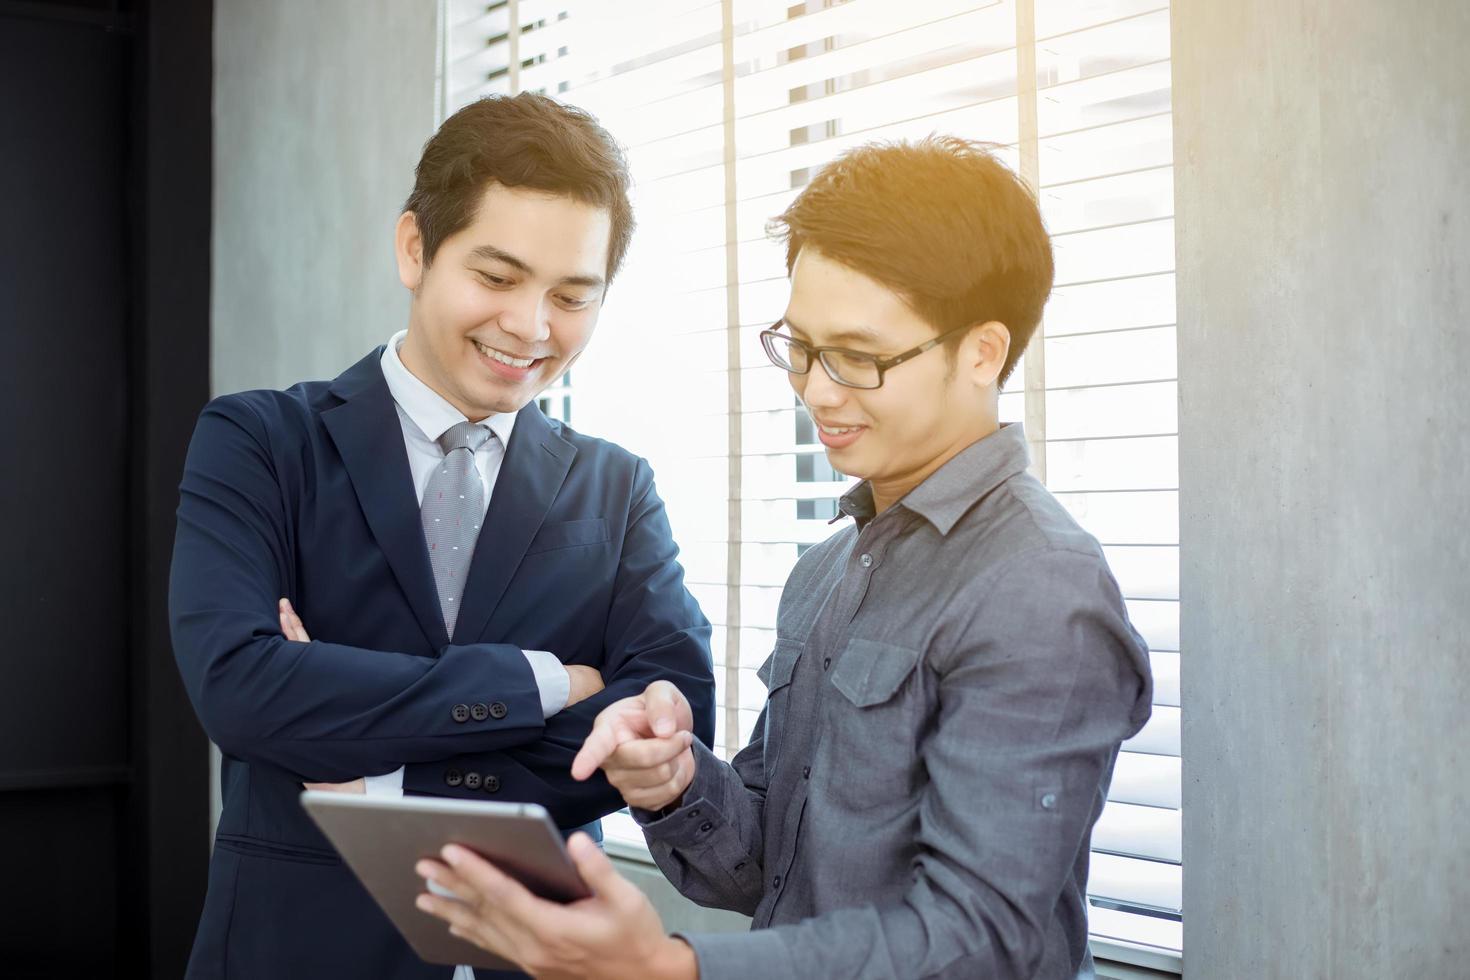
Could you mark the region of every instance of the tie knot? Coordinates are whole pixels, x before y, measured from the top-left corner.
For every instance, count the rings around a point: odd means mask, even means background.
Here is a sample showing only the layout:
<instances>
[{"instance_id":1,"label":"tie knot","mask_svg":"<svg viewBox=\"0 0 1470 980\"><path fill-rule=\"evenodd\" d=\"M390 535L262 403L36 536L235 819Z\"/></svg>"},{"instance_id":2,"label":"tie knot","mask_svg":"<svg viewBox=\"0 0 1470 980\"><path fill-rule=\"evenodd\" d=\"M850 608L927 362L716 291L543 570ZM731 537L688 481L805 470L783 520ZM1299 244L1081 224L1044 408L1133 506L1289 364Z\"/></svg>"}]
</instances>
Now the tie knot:
<instances>
[{"instance_id":1,"label":"tie knot","mask_svg":"<svg viewBox=\"0 0 1470 980\"><path fill-rule=\"evenodd\" d=\"M466 421L454 425L436 440L446 456L457 449L468 449L473 453L478 451L494 433L479 424Z\"/></svg>"}]
</instances>

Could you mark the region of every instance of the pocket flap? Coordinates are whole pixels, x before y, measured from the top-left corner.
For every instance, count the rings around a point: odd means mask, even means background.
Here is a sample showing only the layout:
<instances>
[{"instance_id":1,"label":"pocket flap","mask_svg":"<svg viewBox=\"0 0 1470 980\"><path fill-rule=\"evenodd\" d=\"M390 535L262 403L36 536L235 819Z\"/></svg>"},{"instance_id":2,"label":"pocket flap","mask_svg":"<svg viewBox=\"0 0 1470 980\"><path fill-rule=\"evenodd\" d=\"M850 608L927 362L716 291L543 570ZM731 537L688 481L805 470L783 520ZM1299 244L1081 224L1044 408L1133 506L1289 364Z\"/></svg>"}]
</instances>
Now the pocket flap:
<instances>
[{"instance_id":1,"label":"pocket flap","mask_svg":"<svg viewBox=\"0 0 1470 980\"><path fill-rule=\"evenodd\" d=\"M757 671L757 676L770 692L787 685L791 682L794 667L804 648L804 642L778 638L774 650Z\"/></svg>"},{"instance_id":2,"label":"pocket flap","mask_svg":"<svg viewBox=\"0 0 1470 980\"><path fill-rule=\"evenodd\" d=\"M909 648L863 639L854 639L848 643L832 673L832 683L842 694L859 707L866 707L882 703L892 697L914 669L919 659L918 652Z\"/></svg>"},{"instance_id":3,"label":"pocket flap","mask_svg":"<svg viewBox=\"0 0 1470 980\"><path fill-rule=\"evenodd\" d=\"M547 524L542 526L528 548L526 554L531 554L571 547L604 543L609 539L605 518L594 518L582 520Z\"/></svg>"}]
</instances>

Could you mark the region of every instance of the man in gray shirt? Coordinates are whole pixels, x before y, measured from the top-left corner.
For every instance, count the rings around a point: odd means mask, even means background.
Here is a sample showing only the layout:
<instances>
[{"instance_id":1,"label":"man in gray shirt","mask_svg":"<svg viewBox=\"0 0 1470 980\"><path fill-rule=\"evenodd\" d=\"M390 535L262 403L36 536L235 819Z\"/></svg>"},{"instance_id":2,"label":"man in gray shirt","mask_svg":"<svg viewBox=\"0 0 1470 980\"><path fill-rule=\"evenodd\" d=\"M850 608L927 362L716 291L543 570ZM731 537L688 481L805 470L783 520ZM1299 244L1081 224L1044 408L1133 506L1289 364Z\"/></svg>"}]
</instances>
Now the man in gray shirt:
<instances>
[{"instance_id":1,"label":"man in gray shirt","mask_svg":"<svg viewBox=\"0 0 1470 980\"><path fill-rule=\"evenodd\" d=\"M793 287L785 318L760 337L770 359L789 373L836 470L863 478L839 503L852 523L799 559L781 598L774 651L759 672L770 696L749 744L728 765L689 735L690 715L677 691L663 682L604 710L573 768L579 779L601 767L631 806L665 875L689 899L754 916L752 933L666 936L650 906L587 841L573 841L573 854L597 898L565 908L538 901L483 861L455 847L419 870L466 899L460 904L424 895L420 906L538 975L673 978L1072 978L1092 976L1085 900L1091 830L1104 805L1117 751L1150 717L1151 683L1147 655L1098 544L1031 474L1022 426L998 424L998 395L1038 321L1053 278L1050 245L1030 192L982 148L956 139L858 148L826 167L782 217Z\"/></svg>"}]
</instances>

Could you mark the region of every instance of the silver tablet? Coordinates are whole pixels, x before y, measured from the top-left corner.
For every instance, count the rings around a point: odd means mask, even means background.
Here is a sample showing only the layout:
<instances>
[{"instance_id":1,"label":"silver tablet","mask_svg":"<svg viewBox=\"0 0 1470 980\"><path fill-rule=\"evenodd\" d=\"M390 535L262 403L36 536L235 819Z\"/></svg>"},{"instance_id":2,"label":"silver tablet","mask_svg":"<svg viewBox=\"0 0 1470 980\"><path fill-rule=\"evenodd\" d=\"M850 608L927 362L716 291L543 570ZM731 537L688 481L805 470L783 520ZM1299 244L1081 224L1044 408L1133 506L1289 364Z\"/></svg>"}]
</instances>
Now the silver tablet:
<instances>
[{"instance_id":1,"label":"silver tablet","mask_svg":"<svg viewBox=\"0 0 1470 980\"><path fill-rule=\"evenodd\" d=\"M418 955L427 962L515 970L515 965L449 934L446 923L415 908L415 897L425 889L425 882L413 871L419 858L437 858L443 845L453 842L478 852L540 897L565 903L590 896L566 851L562 836L542 806L530 804L463 801L428 797L378 797L306 790L301 797L303 806Z\"/></svg>"}]
</instances>

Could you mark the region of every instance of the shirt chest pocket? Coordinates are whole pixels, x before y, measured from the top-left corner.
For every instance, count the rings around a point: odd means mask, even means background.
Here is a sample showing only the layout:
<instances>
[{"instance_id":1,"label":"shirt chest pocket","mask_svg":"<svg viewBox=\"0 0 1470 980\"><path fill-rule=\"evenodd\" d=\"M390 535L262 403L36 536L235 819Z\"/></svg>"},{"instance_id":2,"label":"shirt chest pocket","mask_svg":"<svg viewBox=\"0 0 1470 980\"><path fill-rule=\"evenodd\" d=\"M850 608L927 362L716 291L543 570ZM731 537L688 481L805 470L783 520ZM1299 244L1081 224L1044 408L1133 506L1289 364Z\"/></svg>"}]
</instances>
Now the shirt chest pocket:
<instances>
[{"instance_id":1,"label":"shirt chest pocket","mask_svg":"<svg viewBox=\"0 0 1470 980\"><path fill-rule=\"evenodd\" d=\"M919 780L918 745L926 715L926 695L922 689L918 650L870 640L850 640L831 670L830 683L834 693L823 699L831 738L824 738L822 748L832 755L833 765L845 771L846 778L838 778L836 783L871 787L870 779L879 778L898 794L915 788Z\"/></svg>"},{"instance_id":2,"label":"shirt chest pocket","mask_svg":"<svg viewBox=\"0 0 1470 980\"><path fill-rule=\"evenodd\" d=\"M757 675L769 691L763 719L763 763L768 779L775 771L788 716L790 687L796 665L804 649L804 642L785 638L778 638L772 653L757 671Z\"/></svg>"},{"instance_id":3,"label":"shirt chest pocket","mask_svg":"<svg viewBox=\"0 0 1470 980\"><path fill-rule=\"evenodd\" d=\"M914 670L919 660L918 652L908 648L862 639L854 639L847 645L832 673L831 684L857 708L869 708L884 704L894 698Z\"/></svg>"}]
</instances>

